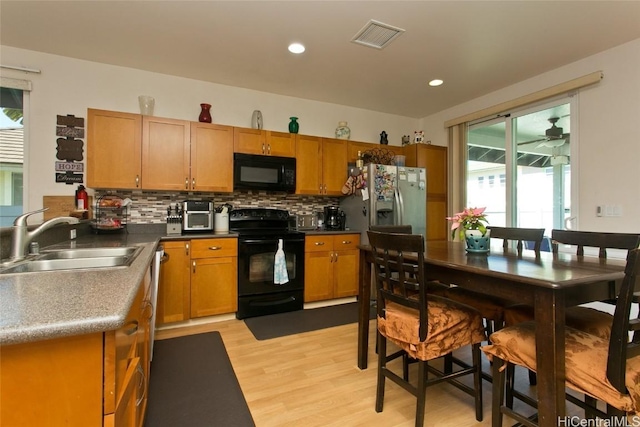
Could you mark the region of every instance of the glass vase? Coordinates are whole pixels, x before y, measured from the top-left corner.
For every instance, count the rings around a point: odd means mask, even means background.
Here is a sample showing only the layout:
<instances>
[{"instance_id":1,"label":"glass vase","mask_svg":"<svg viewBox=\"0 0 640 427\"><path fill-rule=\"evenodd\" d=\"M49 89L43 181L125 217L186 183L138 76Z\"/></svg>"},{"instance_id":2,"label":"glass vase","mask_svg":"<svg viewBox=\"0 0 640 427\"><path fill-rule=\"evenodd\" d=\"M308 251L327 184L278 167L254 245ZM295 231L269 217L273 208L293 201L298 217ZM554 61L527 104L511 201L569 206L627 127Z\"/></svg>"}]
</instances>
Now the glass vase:
<instances>
[{"instance_id":1,"label":"glass vase","mask_svg":"<svg viewBox=\"0 0 640 427\"><path fill-rule=\"evenodd\" d=\"M297 134L299 130L299 124L297 121L298 118L296 117L290 117L289 130L290 133Z\"/></svg>"},{"instance_id":2,"label":"glass vase","mask_svg":"<svg viewBox=\"0 0 640 427\"><path fill-rule=\"evenodd\" d=\"M211 106L210 104L202 103L204 104L200 104L201 108L201 112L198 118L199 122L208 123L212 123L212 117L210 111Z\"/></svg>"},{"instance_id":3,"label":"glass vase","mask_svg":"<svg viewBox=\"0 0 640 427\"><path fill-rule=\"evenodd\" d=\"M339 121L338 126L335 131L335 135L336 139L346 139L346 140L350 139L350 129L348 126L346 121Z\"/></svg>"}]
</instances>

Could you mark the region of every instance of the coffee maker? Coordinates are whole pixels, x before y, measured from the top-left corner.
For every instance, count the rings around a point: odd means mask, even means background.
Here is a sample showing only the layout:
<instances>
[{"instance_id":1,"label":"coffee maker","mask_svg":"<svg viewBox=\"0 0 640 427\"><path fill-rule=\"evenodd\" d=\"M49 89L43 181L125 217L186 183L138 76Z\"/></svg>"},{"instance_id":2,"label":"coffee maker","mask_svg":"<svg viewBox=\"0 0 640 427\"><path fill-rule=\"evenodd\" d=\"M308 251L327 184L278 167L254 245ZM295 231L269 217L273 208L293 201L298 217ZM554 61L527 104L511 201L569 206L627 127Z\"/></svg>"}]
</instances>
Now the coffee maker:
<instances>
[{"instance_id":1,"label":"coffee maker","mask_svg":"<svg viewBox=\"0 0 640 427\"><path fill-rule=\"evenodd\" d=\"M345 230L345 213L336 206L326 206L324 209L324 228L327 230Z\"/></svg>"}]
</instances>

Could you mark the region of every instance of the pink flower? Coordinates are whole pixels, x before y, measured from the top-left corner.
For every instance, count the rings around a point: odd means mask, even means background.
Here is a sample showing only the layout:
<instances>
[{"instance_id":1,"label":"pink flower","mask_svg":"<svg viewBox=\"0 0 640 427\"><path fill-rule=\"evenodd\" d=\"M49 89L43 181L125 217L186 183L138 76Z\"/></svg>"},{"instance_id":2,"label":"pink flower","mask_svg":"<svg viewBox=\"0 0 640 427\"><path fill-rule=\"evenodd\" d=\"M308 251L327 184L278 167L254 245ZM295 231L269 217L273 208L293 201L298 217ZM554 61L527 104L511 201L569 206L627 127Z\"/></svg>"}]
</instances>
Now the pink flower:
<instances>
[{"instance_id":1,"label":"pink flower","mask_svg":"<svg viewBox=\"0 0 640 427\"><path fill-rule=\"evenodd\" d=\"M487 207L483 207L481 208L466 208L461 212L457 213L450 217L446 217L447 220L452 221L451 230L452 236L455 240L456 231L459 235L461 241L464 237L465 230L477 230L481 231L483 235L486 233L486 224L488 222L484 213Z\"/></svg>"}]
</instances>

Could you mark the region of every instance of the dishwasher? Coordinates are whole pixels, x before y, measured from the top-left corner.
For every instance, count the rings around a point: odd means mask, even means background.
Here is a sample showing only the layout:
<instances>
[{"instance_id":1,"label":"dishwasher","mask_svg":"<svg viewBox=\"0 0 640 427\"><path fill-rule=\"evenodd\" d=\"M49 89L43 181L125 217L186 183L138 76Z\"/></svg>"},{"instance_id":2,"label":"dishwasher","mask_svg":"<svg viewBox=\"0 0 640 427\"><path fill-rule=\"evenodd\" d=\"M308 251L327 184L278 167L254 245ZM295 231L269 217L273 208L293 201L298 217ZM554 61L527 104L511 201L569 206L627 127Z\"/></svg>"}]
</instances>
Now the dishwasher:
<instances>
[{"instance_id":1,"label":"dishwasher","mask_svg":"<svg viewBox=\"0 0 640 427\"><path fill-rule=\"evenodd\" d=\"M152 307L152 315L150 321L150 329L149 352L149 360L152 361L153 357L153 350L155 335L155 329L157 305L158 293L158 288L160 276L160 265L163 260L164 254L164 250L162 245L159 245L156 250L151 266L151 277L150 300Z\"/></svg>"}]
</instances>

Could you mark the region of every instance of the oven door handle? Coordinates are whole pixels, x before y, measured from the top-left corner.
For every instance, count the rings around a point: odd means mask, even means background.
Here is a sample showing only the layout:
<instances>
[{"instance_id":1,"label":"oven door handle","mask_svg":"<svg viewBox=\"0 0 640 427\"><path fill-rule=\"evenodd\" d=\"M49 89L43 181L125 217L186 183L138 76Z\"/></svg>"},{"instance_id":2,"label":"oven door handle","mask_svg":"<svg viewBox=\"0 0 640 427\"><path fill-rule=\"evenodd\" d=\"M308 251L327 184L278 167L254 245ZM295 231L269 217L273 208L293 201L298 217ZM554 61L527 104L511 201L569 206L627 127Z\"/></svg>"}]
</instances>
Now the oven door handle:
<instances>
[{"instance_id":1,"label":"oven door handle","mask_svg":"<svg viewBox=\"0 0 640 427\"><path fill-rule=\"evenodd\" d=\"M239 240L239 244L246 244L250 245L259 244L263 245L264 244L273 244L277 246L279 239L277 238L273 239L269 238L270 239L243 239ZM286 245L288 243L299 243L304 242L304 238L296 238L292 239L283 239L283 243Z\"/></svg>"}]
</instances>

